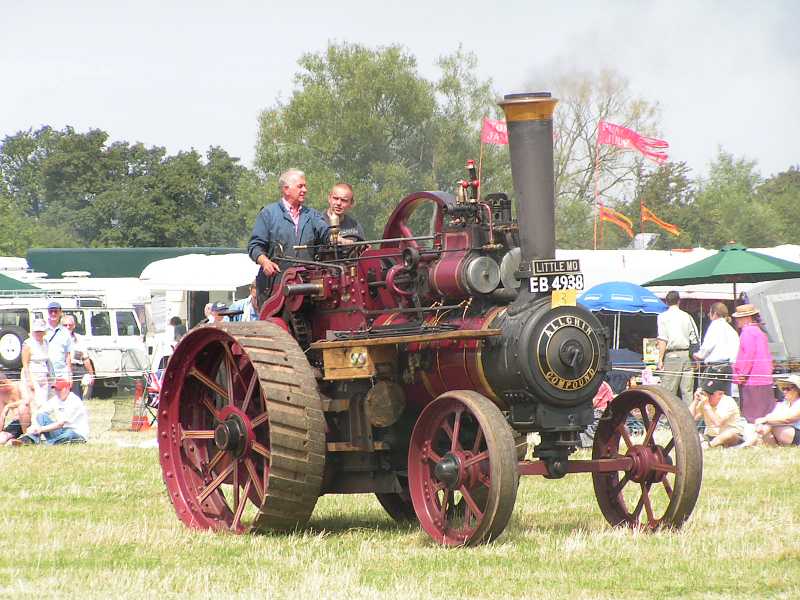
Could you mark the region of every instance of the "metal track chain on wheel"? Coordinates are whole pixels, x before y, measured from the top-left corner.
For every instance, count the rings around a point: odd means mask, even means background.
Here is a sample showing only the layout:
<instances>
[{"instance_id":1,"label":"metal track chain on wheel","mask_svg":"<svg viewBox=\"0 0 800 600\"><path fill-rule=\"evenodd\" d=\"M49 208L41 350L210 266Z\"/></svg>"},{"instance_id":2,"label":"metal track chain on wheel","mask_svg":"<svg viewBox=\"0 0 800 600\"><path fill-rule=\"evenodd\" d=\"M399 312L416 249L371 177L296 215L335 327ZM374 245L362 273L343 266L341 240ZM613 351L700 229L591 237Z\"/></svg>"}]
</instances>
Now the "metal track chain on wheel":
<instances>
[{"instance_id":1,"label":"metal track chain on wheel","mask_svg":"<svg viewBox=\"0 0 800 600\"><path fill-rule=\"evenodd\" d=\"M691 514L698 498L701 486L703 458L695 423L686 405L676 396L657 386L641 386L622 393L612 401L600 421L594 438L593 459L628 458L631 466L627 471L593 472L592 477L597 500L604 517L614 526L622 525L638 529L651 530L680 527ZM632 422L638 425L634 428L630 427Z\"/></svg>"},{"instance_id":2,"label":"metal track chain on wheel","mask_svg":"<svg viewBox=\"0 0 800 600\"><path fill-rule=\"evenodd\" d=\"M297 342L276 324L260 321L248 323L225 323L197 328L184 337L177 347L165 372L159 407L158 432L160 459L165 482L178 517L189 527L205 529L222 529L237 532L293 529L307 523L320 492L325 458L325 423L314 374Z\"/></svg>"}]
</instances>

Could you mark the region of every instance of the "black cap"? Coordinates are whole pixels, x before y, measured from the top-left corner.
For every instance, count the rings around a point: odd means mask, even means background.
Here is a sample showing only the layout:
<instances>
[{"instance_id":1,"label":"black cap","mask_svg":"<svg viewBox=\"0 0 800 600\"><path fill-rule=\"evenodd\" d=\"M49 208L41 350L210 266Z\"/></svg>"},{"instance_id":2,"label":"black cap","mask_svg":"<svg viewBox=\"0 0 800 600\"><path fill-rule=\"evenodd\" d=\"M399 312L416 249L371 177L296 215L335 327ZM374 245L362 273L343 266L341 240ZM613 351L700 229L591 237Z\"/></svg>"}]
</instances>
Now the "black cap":
<instances>
[{"instance_id":1,"label":"black cap","mask_svg":"<svg viewBox=\"0 0 800 600\"><path fill-rule=\"evenodd\" d=\"M703 386L703 390L708 394L712 394L717 391L721 391L726 392L728 388L727 387L727 382L723 381L719 379L709 379L704 382Z\"/></svg>"}]
</instances>

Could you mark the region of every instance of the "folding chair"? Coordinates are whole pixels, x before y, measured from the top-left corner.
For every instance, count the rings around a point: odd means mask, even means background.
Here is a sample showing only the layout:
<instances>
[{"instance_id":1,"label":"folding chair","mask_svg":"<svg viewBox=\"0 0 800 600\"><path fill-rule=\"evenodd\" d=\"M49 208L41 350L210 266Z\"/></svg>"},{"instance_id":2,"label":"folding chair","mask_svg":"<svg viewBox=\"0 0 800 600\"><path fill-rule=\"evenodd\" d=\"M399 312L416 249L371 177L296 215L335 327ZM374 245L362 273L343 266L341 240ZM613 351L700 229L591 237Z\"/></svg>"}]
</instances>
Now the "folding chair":
<instances>
[{"instance_id":1,"label":"folding chair","mask_svg":"<svg viewBox=\"0 0 800 600\"><path fill-rule=\"evenodd\" d=\"M163 377L165 369L159 369L154 372L149 371L145 372L145 378L146 386L145 391L144 406L150 417L150 426L154 425L157 419L159 400Z\"/></svg>"}]
</instances>

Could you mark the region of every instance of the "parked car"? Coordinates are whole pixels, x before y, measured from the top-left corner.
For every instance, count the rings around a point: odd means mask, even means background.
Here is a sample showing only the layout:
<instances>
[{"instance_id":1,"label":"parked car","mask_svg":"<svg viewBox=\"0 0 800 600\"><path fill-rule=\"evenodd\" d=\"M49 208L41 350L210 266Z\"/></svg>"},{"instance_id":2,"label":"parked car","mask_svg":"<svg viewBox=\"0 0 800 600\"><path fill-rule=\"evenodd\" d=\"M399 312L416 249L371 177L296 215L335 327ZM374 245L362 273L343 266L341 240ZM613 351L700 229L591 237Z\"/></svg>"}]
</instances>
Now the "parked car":
<instances>
[{"instance_id":1,"label":"parked car","mask_svg":"<svg viewBox=\"0 0 800 600\"><path fill-rule=\"evenodd\" d=\"M55 299L61 304L65 315L72 315L76 322L76 332L84 336L86 345L96 373L95 394L102 397L117 388L121 376L142 374L149 362L141 325L136 312L132 306L118 307L106 307L99 298L69 298L48 296L24 297L0 298L0 364L8 370L17 371L21 369L21 350L23 341L28 337L31 322L35 319L47 317L47 304Z\"/></svg>"}]
</instances>

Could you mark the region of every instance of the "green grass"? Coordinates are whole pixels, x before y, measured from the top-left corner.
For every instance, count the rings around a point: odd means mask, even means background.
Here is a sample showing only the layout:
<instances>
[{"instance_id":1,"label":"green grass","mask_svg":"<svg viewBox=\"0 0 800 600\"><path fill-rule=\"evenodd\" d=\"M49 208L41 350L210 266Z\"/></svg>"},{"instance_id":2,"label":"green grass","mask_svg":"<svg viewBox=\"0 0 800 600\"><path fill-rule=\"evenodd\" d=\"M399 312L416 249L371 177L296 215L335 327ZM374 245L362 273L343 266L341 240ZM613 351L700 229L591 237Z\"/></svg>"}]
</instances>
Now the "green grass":
<instances>
[{"instance_id":1,"label":"green grass","mask_svg":"<svg viewBox=\"0 0 800 600\"><path fill-rule=\"evenodd\" d=\"M112 401L91 401L93 439L83 446L0 448L0 596L120 598L130 597L375 598L800 598L800 452L796 448L706 451L702 494L691 520L680 531L648 534L608 528L597 507L589 475L573 475L557 481L523 478L513 518L504 535L493 544L471 549L442 549L414 527L396 526L371 495L321 497L308 529L292 535L238 536L189 530L179 523L165 493L155 448L134 447L154 439L154 433L111 432Z\"/></svg>"}]
</instances>

